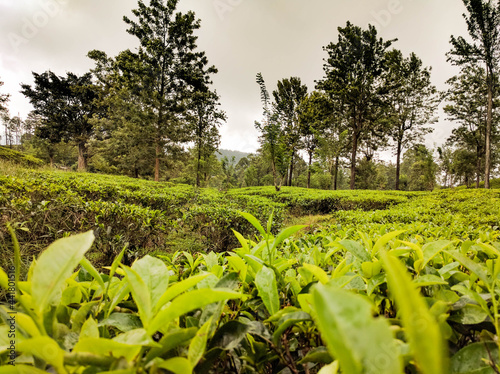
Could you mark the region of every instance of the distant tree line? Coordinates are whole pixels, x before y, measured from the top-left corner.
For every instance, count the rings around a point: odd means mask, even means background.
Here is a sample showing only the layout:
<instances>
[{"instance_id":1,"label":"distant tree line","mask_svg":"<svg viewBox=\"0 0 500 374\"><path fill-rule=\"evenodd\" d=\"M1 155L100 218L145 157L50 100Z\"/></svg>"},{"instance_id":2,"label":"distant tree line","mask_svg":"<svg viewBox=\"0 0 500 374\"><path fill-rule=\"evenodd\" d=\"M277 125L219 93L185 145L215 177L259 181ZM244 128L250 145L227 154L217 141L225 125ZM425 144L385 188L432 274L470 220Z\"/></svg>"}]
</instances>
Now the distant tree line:
<instances>
[{"instance_id":1,"label":"distant tree line","mask_svg":"<svg viewBox=\"0 0 500 374\"><path fill-rule=\"evenodd\" d=\"M262 118L254 123L260 134L260 147L257 152L236 162L228 158L217 159L220 142L219 128L227 119L220 107L220 97L212 87L211 78L218 70L209 64L206 53L197 49L195 31L200 28L200 22L192 11L185 13L177 11L178 0L139 0L132 18L124 17L128 33L139 40L137 51L126 50L111 58L103 51L90 51L88 55L95 63L94 69L80 76L70 73L60 77L51 71L33 73L34 85L22 84L22 92L35 108L25 120L8 114L8 95L0 95L0 109L3 126L2 143L12 146L21 144L25 150L54 164L72 166L81 171L101 172L223 188L265 185L274 185L277 191L283 186L332 189L340 188L421 190L460 185L490 188L490 180L499 163L499 106L498 73L500 50L500 1L464 0L469 37L451 37L448 61L460 68L460 73L446 81L449 89L440 93L431 82L431 71L414 52L406 56L394 46L397 40L382 40L374 26L363 29L348 22L338 29L338 39L324 47L324 71L312 91L297 77L282 78L270 92L261 72L257 76L263 109ZM425 136L433 131L438 107L442 102L448 119L456 125L451 136L435 151L423 145ZM395 163L377 161L375 154L383 150L393 151Z\"/></svg>"},{"instance_id":2,"label":"distant tree line","mask_svg":"<svg viewBox=\"0 0 500 374\"><path fill-rule=\"evenodd\" d=\"M300 151L307 154L309 172L307 186L310 187L310 175L314 160L323 162L331 173L333 190L338 188L339 164L349 166L349 188L377 188L377 165L374 161L375 151L391 149L396 157L391 189L433 189L440 170L443 175L442 185L448 186L460 184L480 186L482 180L488 189L491 172L498 164L498 99L497 74L500 51L500 2L477 0L463 0L469 14L465 14L471 44L462 37L451 37L452 48L448 55L448 61L460 67L460 74L447 81L449 88L446 92L438 92L431 82L431 68L423 66L422 62L413 52L407 57L391 46L398 40L383 41L371 25L365 30L348 22L345 27L338 27L338 40L324 47L327 56L324 61L324 76L316 82L315 90L310 95L297 77L280 80L271 100L261 73L257 75L264 110L263 121L255 123L260 132L262 148L273 166L274 185L278 191L281 185L293 185L294 156ZM422 145L425 135L433 132L438 104L446 102L444 109L448 118L458 125L442 147L437 149L438 157L434 160L433 153ZM413 160L413 171L402 170L402 160L407 163Z\"/></svg>"}]
</instances>

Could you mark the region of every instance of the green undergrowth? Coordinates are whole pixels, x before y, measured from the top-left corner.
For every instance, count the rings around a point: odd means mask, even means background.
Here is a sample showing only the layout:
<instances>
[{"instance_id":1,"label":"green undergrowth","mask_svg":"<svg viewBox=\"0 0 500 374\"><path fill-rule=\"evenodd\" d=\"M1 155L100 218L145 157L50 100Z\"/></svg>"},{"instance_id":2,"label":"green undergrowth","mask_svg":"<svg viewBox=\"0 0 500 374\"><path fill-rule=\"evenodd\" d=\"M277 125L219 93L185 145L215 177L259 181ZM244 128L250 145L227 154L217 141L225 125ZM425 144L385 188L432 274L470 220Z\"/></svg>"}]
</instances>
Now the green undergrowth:
<instances>
[{"instance_id":1,"label":"green undergrowth","mask_svg":"<svg viewBox=\"0 0 500 374\"><path fill-rule=\"evenodd\" d=\"M4 163L11 163L17 165L21 165L21 166L34 168L44 166L45 162L37 158L12 149L8 148L4 146L0 146L0 160Z\"/></svg>"},{"instance_id":2,"label":"green undergrowth","mask_svg":"<svg viewBox=\"0 0 500 374\"><path fill-rule=\"evenodd\" d=\"M178 251L165 255L142 257L129 266L123 263L125 249L103 269L97 269L88 260L88 253L95 244L95 234L91 231L54 242L33 262L26 277L13 276L17 295L15 307L17 327L15 340L9 342L11 308L0 306L0 374L15 372L38 373L163 373L186 374L194 373L365 374L395 374L412 373L435 374L498 373L500 369L498 338L500 331L500 243L495 228L482 228L476 240L464 240L459 235L437 240L433 234L422 235L406 230L380 232L358 231L358 239L352 240L353 229L333 228L329 231L304 233L304 225L288 227L273 234L273 217L262 222L243 211L240 215L258 232L249 238L234 230L238 244L221 253L193 253ZM449 199L450 212L468 208L475 204L456 195L436 195L429 203ZM0 286L9 291L8 279L14 272L0 271ZM322 224L322 217L310 216L306 222ZM14 243L15 258L20 258L21 249ZM474 197L495 198L475 192ZM17 259L13 267L21 266Z\"/></svg>"},{"instance_id":3,"label":"green undergrowth","mask_svg":"<svg viewBox=\"0 0 500 374\"><path fill-rule=\"evenodd\" d=\"M459 189L455 190L444 190L423 195L414 200L394 206L388 209L365 212L357 211L343 211L332 214L323 228L327 231L337 230L348 232L355 238L358 231L374 234L398 230L406 230L413 235L426 237L434 240L442 239L479 240L477 239L492 240L498 237L500 228L500 190L486 190Z\"/></svg>"}]
</instances>

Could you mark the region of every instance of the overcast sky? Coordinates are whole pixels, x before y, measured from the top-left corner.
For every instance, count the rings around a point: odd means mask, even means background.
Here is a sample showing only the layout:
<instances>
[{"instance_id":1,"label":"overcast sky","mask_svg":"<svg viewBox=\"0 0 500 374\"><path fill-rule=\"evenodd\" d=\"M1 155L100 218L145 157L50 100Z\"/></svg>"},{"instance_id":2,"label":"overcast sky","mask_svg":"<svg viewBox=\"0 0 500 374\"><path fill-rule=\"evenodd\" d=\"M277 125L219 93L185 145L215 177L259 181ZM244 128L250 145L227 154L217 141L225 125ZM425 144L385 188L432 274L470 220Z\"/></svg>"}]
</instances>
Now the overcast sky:
<instances>
[{"instance_id":1,"label":"overcast sky","mask_svg":"<svg viewBox=\"0 0 500 374\"><path fill-rule=\"evenodd\" d=\"M228 117L227 123L221 128L222 148L251 152L258 148L258 134L254 127L254 120L260 120L262 111L258 86L255 82L255 75L261 71L271 92L279 79L297 76L313 91L314 81L323 78L323 59L327 56L322 47L337 40L337 27L345 25L347 20L365 29L369 23L375 25L383 39L399 39L393 46L407 55L414 51L426 66L432 66L432 80L438 89L446 89L445 81L458 71L447 62L445 54L450 49L449 40L451 35L468 35L462 14L465 10L462 0L180 0L180 11L193 10L201 21L201 29L197 31L199 49L205 51L211 63L220 70L213 79L215 88L221 97L222 106ZM79 74L86 73L93 65L86 55L90 50L99 49L112 56L125 49L138 47L136 39L126 33L126 25L122 19L124 15L132 16L131 10L137 7L137 0L0 0L0 80L5 82L0 92L12 94L9 107L12 116L19 113L23 119L31 109L27 99L19 93L21 83L33 84L31 71L41 73L50 69L60 76L69 71ZM443 143L454 125L446 121L441 111L435 132L425 140L429 146Z\"/></svg>"}]
</instances>

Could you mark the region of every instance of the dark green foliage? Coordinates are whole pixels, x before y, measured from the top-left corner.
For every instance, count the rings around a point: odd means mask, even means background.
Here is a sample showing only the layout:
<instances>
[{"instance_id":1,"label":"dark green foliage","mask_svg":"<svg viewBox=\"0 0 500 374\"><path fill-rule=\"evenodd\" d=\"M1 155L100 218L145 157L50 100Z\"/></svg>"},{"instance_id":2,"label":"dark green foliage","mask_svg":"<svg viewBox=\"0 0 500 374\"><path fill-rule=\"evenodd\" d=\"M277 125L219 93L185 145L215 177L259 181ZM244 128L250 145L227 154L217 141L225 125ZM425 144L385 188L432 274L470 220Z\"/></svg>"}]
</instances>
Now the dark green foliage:
<instances>
[{"instance_id":1,"label":"dark green foliage","mask_svg":"<svg viewBox=\"0 0 500 374\"><path fill-rule=\"evenodd\" d=\"M437 88L431 84L431 69L423 66L422 62L413 52L408 58L404 58L400 50L392 50L386 54L387 71L386 84L389 91L386 97L389 112L388 119L391 124L388 132L396 146L396 177L395 189L400 190L400 168L402 152L417 142L422 141L425 135L430 133L434 130L427 126L436 122L435 113L438 105Z\"/></svg>"},{"instance_id":2,"label":"dark green foliage","mask_svg":"<svg viewBox=\"0 0 500 374\"><path fill-rule=\"evenodd\" d=\"M500 46L500 3L489 0L462 0L468 12L464 16L472 43L467 40L463 37L457 37L451 36L452 49L448 54L448 61L460 66L471 64L477 65L482 64L486 66L487 112L485 134L485 188L490 188L489 184L491 169L491 149L492 141L491 137L494 125L493 122L493 103L496 92L496 86L498 83L498 69Z\"/></svg>"},{"instance_id":3,"label":"dark green foliage","mask_svg":"<svg viewBox=\"0 0 500 374\"><path fill-rule=\"evenodd\" d=\"M50 71L41 74L33 73L35 83L33 87L23 83L21 92L28 98L35 109L33 113L41 117L41 126L36 127L36 136L42 139L46 139L49 143L54 144L64 141L73 141L78 147L78 169L82 171L86 169L88 156L87 151L88 142L94 131L90 120L94 115L98 115L98 108L95 101L97 97L97 91L92 81L92 77L90 73L79 76L68 72L66 77L61 77Z\"/></svg>"},{"instance_id":4,"label":"dark green foliage","mask_svg":"<svg viewBox=\"0 0 500 374\"><path fill-rule=\"evenodd\" d=\"M178 0L163 1L159 0L152 0L148 6L142 0L138 1L138 9L133 10L136 21L124 16L124 20L129 26L128 33L138 38L140 43L139 53L133 57L140 63L139 79L136 89L139 93L138 98L151 115L147 124L151 129L152 136L155 153L155 180L160 181L160 159L164 157L164 150L167 144L190 141L190 132L184 121L180 120L179 114L186 115L186 109L185 105L190 102L194 93L207 91L207 87L210 83L210 75L218 71L212 66L208 66L208 61L205 53L196 51L196 45L197 37L193 34L200 26L200 21L195 18L195 14L191 11L184 14L176 11Z\"/></svg>"},{"instance_id":5,"label":"dark green foliage","mask_svg":"<svg viewBox=\"0 0 500 374\"><path fill-rule=\"evenodd\" d=\"M422 144L417 144L406 152L403 157L402 172L406 180L401 184L405 184L404 189L414 191L432 191L436 186L436 181L437 165L434 160L433 153Z\"/></svg>"},{"instance_id":6,"label":"dark green foliage","mask_svg":"<svg viewBox=\"0 0 500 374\"><path fill-rule=\"evenodd\" d=\"M348 22L346 26L338 28L339 34L337 43L331 43L323 49L329 54L324 65L325 77L318 83L317 88L327 93L335 105L336 109L349 131L351 150L351 171L350 188L355 189L355 172L358 148L366 141L371 148L376 148L379 140L386 133L380 127L381 110L383 106L381 86L381 81L383 76L385 53L394 40L385 41L377 35L377 30L371 25L365 30Z\"/></svg>"}]
</instances>

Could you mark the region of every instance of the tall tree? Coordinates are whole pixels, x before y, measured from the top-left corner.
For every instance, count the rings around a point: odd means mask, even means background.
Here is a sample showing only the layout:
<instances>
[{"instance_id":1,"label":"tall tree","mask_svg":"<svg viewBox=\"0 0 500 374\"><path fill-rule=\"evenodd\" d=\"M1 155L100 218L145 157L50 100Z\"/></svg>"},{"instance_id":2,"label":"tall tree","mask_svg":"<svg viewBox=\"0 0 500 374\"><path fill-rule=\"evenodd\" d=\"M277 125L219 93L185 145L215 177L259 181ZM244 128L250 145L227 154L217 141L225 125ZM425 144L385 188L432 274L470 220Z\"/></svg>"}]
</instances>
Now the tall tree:
<instances>
[{"instance_id":1,"label":"tall tree","mask_svg":"<svg viewBox=\"0 0 500 374\"><path fill-rule=\"evenodd\" d=\"M218 127L227 119L225 113L218 108L218 104L219 96L214 92L208 90L204 92L199 91L194 94L190 103L191 111L191 121L193 129L193 138L195 145L196 169L196 186L200 187L201 183L202 165L218 150L220 142L220 136Z\"/></svg>"},{"instance_id":2,"label":"tall tree","mask_svg":"<svg viewBox=\"0 0 500 374\"><path fill-rule=\"evenodd\" d=\"M176 11L179 0L151 0L148 7L143 1L139 0L137 9L132 11L137 20L132 20L124 16L124 20L129 26L128 33L138 38L140 43L138 57L143 63L142 85L141 89L148 94L142 96L144 106L148 108L153 115L150 124L154 131L152 140L155 150L155 160L154 173L156 182L160 180L160 162L164 155L165 146L174 143L189 141L189 128L186 121L182 120L181 116L185 111L186 99L193 90L209 82L208 75L217 72L214 67L205 68L208 62L204 52L195 52L197 38L194 33L200 26L200 21L195 18L195 14L190 11L184 14Z\"/></svg>"},{"instance_id":3,"label":"tall tree","mask_svg":"<svg viewBox=\"0 0 500 374\"><path fill-rule=\"evenodd\" d=\"M433 129L425 126L437 121L434 117L438 104L437 90L430 82L431 69L423 67L422 61L412 52L408 58L404 58L401 51L395 49L387 52L387 67L386 82L388 91L387 98L391 115L390 135L396 146L396 170L395 189L399 191L401 158L403 150L418 141L423 141L423 136L433 131Z\"/></svg>"},{"instance_id":4,"label":"tall tree","mask_svg":"<svg viewBox=\"0 0 500 374\"><path fill-rule=\"evenodd\" d=\"M78 170L82 171L87 169L87 144L93 132L93 128L90 119L99 112L95 100L97 96L96 87L92 81L92 76L89 72L81 76L69 72L66 77L58 76L50 71L41 74L33 73L35 83L33 87L27 84L22 84L22 92L30 101L34 108L33 113L42 117L43 125L37 128L36 135L43 139L47 139L54 143L61 141L72 141L78 146Z\"/></svg>"},{"instance_id":5,"label":"tall tree","mask_svg":"<svg viewBox=\"0 0 500 374\"><path fill-rule=\"evenodd\" d=\"M500 60L500 2L492 0L462 0L465 6L468 14L463 15L467 24L468 32L473 42L468 42L465 38L451 36L452 49L448 54L448 60L457 65L474 64L482 63L486 66L487 102L487 112L485 142L485 188L490 188L490 178L492 157L491 156L491 142L493 115L493 99L498 82L498 64Z\"/></svg>"},{"instance_id":6,"label":"tall tree","mask_svg":"<svg viewBox=\"0 0 500 374\"><path fill-rule=\"evenodd\" d=\"M432 152L424 144L417 144L405 152L403 157L402 170L407 179L407 186L409 190L418 191L433 190L436 185L436 174L439 166L435 163Z\"/></svg>"},{"instance_id":7,"label":"tall tree","mask_svg":"<svg viewBox=\"0 0 500 374\"><path fill-rule=\"evenodd\" d=\"M476 172L476 188L479 188L480 181L484 170L483 166L486 152L486 137L488 102L488 90L486 82L486 72L483 67L472 65L465 65L461 70L460 74L451 78L447 82L449 88L446 94L448 104L443 108L449 118L459 124L458 128L453 129L452 135L448 140L448 142L460 148L464 148L475 154L473 162ZM498 112L493 110L492 117L493 124L498 123ZM493 104L498 104L496 99Z\"/></svg>"},{"instance_id":8,"label":"tall tree","mask_svg":"<svg viewBox=\"0 0 500 374\"><path fill-rule=\"evenodd\" d=\"M10 96L9 94L0 94L0 113L3 112L7 111L7 104L9 100ZM0 81L0 86L1 88L4 84L4 82L2 81Z\"/></svg>"},{"instance_id":9,"label":"tall tree","mask_svg":"<svg viewBox=\"0 0 500 374\"><path fill-rule=\"evenodd\" d=\"M284 179L288 170L288 162L287 151L284 144L284 137L281 124L274 108L264 80L262 74L258 72L256 79L257 83L260 87L261 99L263 106L263 119L262 123L256 121L255 126L261 133L260 141L264 152L268 154L271 162L273 177L273 181L276 191L280 191Z\"/></svg>"},{"instance_id":10,"label":"tall tree","mask_svg":"<svg viewBox=\"0 0 500 374\"><path fill-rule=\"evenodd\" d=\"M382 135L376 131L376 127L381 105L380 92L381 82L384 65L385 52L395 40L385 41L377 36L377 30L370 24L368 29L364 30L347 22L346 27L338 27L339 34L337 43L331 43L323 49L329 54L324 67L325 77L317 83L317 88L325 91L340 109L340 113L344 113L348 126L351 139L351 167L350 188L355 189L356 159L359 145L370 135Z\"/></svg>"},{"instance_id":11,"label":"tall tree","mask_svg":"<svg viewBox=\"0 0 500 374\"><path fill-rule=\"evenodd\" d=\"M324 94L318 91L314 91L304 99L303 99L298 109L299 115L299 128L302 141L302 148L308 153L308 165L307 188L310 188L311 182L311 169L313 158L321 144L321 140L325 130L332 121L332 111L330 102Z\"/></svg>"},{"instance_id":12,"label":"tall tree","mask_svg":"<svg viewBox=\"0 0 500 374\"><path fill-rule=\"evenodd\" d=\"M154 176L155 152L155 147L152 141L156 133L154 124L156 118L153 107L143 104L149 100L149 94L144 85L144 79L145 69L143 61L134 53L129 50L122 51L114 58L108 57L103 51L90 51L88 55L95 63L95 67L92 71L98 83L99 89L99 101L106 113L102 118L92 119L96 135L92 145L93 150L101 156L110 168L119 173L124 173L137 178L141 176Z\"/></svg>"},{"instance_id":13,"label":"tall tree","mask_svg":"<svg viewBox=\"0 0 500 374\"><path fill-rule=\"evenodd\" d=\"M301 79L297 77L292 77L289 79L285 79L278 81L277 90L273 91L273 95L275 103L275 111L283 127L284 139L288 150L290 163L288 175L288 185L292 186L294 163L297 152L300 147L300 142L301 138L298 114L298 109L301 103L307 97L307 86L302 84Z\"/></svg>"}]
</instances>

